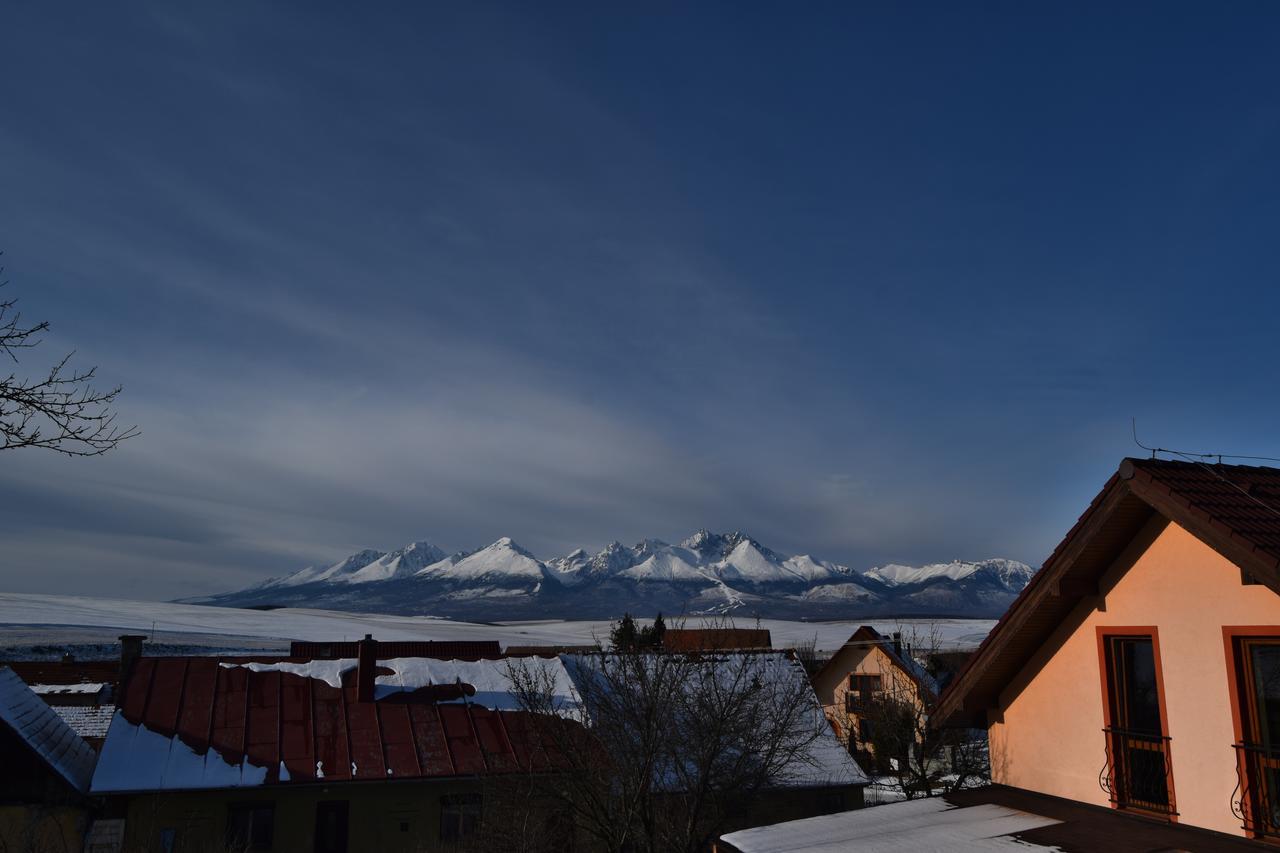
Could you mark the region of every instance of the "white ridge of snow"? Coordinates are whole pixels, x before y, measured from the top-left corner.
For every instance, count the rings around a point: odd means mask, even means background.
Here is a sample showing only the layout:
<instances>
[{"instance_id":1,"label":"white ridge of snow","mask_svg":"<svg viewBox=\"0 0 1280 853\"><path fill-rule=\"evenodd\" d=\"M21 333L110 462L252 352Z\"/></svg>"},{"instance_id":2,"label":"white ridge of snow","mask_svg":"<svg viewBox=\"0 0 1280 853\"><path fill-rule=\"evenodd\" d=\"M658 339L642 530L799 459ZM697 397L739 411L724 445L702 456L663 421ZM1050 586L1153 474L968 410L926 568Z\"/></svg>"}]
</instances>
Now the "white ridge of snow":
<instances>
[{"instance_id":1,"label":"white ridge of snow","mask_svg":"<svg viewBox=\"0 0 1280 853\"><path fill-rule=\"evenodd\" d=\"M395 579L409 576L445 558L445 552L426 541L417 541L409 544L402 548L384 555L355 572L341 579L348 583L360 583Z\"/></svg>"},{"instance_id":2,"label":"white ridge of snow","mask_svg":"<svg viewBox=\"0 0 1280 853\"><path fill-rule=\"evenodd\" d=\"M328 567L307 567L284 577L267 581L256 588L260 589L295 586L316 582L331 581L340 581L354 574L371 563L385 556L385 552L369 549L365 549L342 560Z\"/></svg>"},{"instance_id":3,"label":"white ridge of snow","mask_svg":"<svg viewBox=\"0 0 1280 853\"><path fill-rule=\"evenodd\" d=\"M699 557L693 552L678 546L670 546L660 542L661 547L637 564L619 573L618 576L640 581L659 582L670 582L707 581L706 574L701 570Z\"/></svg>"},{"instance_id":4,"label":"white ridge of snow","mask_svg":"<svg viewBox=\"0 0 1280 853\"><path fill-rule=\"evenodd\" d=\"M256 638L324 641L373 633L378 640L494 640L507 644L536 645L591 644L609 632L610 620L539 620L481 624L429 616L410 616L285 607L267 611L167 602L113 599L96 596L72 596L0 592L0 623L12 629L25 629L23 642L49 642L65 633L67 627L91 628L113 633L149 633L155 628L168 642L183 636L197 639L202 635L235 636L251 642ZM924 631L940 629L947 647L973 648L995 624L995 619L934 618L896 619L881 617L862 617L821 623L763 619L760 626L770 629L779 648L816 639L820 650L836 651L860 625L867 624L886 634L917 624ZM689 627L703 627L704 621L691 618Z\"/></svg>"},{"instance_id":5,"label":"white ridge of snow","mask_svg":"<svg viewBox=\"0 0 1280 853\"><path fill-rule=\"evenodd\" d=\"M982 570L993 571L1006 586L1011 579L1019 577L1025 582L1033 573L1029 566L1012 560L990 559L976 562L954 560L948 563L938 563L915 567L893 564L870 569L864 574L892 586L915 584L939 578L945 578L955 581L963 580Z\"/></svg>"},{"instance_id":6,"label":"white ridge of snow","mask_svg":"<svg viewBox=\"0 0 1280 853\"><path fill-rule=\"evenodd\" d=\"M485 548L466 556L450 557L426 567L416 574L420 577L445 578L452 580L478 580L517 579L540 582L547 573L542 563L508 537L503 537Z\"/></svg>"}]
</instances>

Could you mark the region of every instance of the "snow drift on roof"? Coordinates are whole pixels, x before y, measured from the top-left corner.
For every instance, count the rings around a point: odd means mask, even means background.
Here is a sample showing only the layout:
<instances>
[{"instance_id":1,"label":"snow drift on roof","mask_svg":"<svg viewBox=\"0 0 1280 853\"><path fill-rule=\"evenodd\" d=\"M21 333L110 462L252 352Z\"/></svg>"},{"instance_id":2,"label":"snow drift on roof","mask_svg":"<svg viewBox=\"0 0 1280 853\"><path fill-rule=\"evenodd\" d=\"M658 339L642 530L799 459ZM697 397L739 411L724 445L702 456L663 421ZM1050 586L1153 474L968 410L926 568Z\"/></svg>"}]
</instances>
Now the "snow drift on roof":
<instances>
[{"instance_id":1,"label":"snow drift on roof","mask_svg":"<svg viewBox=\"0 0 1280 853\"><path fill-rule=\"evenodd\" d=\"M723 836L723 840L743 853L838 853L855 849L861 853L921 853L925 851L945 851L949 853L976 853L980 851L1020 851L1053 849L1012 838L1012 834L1058 823L1053 819L993 804L956 808L939 798L928 798L743 830Z\"/></svg>"},{"instance_id":2,"label":"snow drift on roof","mask_svg":"<svg viewBox=\"0 0 1280 853\"><path fill-rule=\"evenodd\" d=\"M382 699L395 693L410 692L432 685L452 685L459 682L472 686L476 691L464 701L494 710L519 710L509 669L513 663L507 659L470 661L448 660L420 657L405 657L377 661L379 669L391 669L391 674L378 675L375 680L375 699ZM334 688L341 688L343 674L357 668L357 659L337 659L300 662L283 662L220 663L223 668L241 667L254 672L282 672L322 681ZM568 705L577 704L572 683L559 658L534 658L520 659L517 665L552 677L557 695ZM459 698L442 702L464 702Z\"/></svg>"},{"instance_id":3,"label":"snow drift on roof","mask_svg":"<svg viewBox=\"0 0 1280 853\"><path fill-rule=\"evenodd\" d=\"M56 771L77 791L85 793L94 770L96 756L92 748L79 736L38 696L8 667L0 667L0 718L43 760Z\"/></svg>"}]
</instances>

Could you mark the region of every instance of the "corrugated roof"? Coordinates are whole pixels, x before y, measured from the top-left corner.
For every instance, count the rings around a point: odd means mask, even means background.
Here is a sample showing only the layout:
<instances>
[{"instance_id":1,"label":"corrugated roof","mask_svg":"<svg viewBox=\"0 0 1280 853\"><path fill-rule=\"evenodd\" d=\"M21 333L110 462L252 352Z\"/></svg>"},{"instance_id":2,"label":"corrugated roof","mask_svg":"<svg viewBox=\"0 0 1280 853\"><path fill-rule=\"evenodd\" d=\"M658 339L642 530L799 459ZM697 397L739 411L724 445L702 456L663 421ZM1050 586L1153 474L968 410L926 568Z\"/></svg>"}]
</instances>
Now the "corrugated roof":
<instances>
[{"instance_id":1,"label":"corrugated roof","mask_svg":"<svg viewBox=\"0 0 1280 853\"><path fill-rule=\"evenodd\" d=\"M378 660L377 702L358 702L354 660L231 662L208 657L140 658L123 692L119 711L110 726L91 788L95 792L216 788L297 782L451 777L508 771L529 766L528 730L505 683L504 661L444 661L421 658ZM531 659L533 666L548 667L558 683L569 684L559 660Z\"/></svg>"},{"instance_id":2,"label":"corrugated roof","mask_svg":"<svg viewBox=\"0 0 1280 853\"><path fill-rule=\"evenodd\" d=\"M83 793L88 789L96 759L95 751L8 667L0 667L0 719L43 760L76 790Z\"/></svg>"}]
</instances>

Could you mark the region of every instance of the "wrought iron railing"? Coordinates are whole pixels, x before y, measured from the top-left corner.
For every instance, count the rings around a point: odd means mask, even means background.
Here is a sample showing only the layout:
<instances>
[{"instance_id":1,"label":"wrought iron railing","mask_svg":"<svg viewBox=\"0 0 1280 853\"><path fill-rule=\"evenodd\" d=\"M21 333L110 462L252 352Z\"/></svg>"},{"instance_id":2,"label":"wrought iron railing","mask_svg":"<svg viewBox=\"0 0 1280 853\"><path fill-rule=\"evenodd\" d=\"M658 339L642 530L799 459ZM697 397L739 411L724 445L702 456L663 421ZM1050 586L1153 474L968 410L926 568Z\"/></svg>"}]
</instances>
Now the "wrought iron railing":
<instances>
[{"instance_id":1,"label":"wrought iron railing","mask_svg":"<svg viewBox=\"0 0 1280 853\"><path fill-rule=\"evenodd\" d=\"M1231 809L1247 832L1260 836L1280 837L1280 747L1243 743L1238 743L1234 745L1237 761L1237 785L1231 796Z\"/></svg>"},{"instance_id":2,"label":"wrought iron railing","mask_svg":"<svg viewBox=\"0 0 1280 853\"><path fill-rule=\"evenodd\" d=\"M1170 737L1111 727L1103 729L1105 737L1106 762L1099 774L1099 784L1118 808L1135 809L1165 815L1176 815L1170 783L1171 774Z\"/></svg>"}]
</instances>

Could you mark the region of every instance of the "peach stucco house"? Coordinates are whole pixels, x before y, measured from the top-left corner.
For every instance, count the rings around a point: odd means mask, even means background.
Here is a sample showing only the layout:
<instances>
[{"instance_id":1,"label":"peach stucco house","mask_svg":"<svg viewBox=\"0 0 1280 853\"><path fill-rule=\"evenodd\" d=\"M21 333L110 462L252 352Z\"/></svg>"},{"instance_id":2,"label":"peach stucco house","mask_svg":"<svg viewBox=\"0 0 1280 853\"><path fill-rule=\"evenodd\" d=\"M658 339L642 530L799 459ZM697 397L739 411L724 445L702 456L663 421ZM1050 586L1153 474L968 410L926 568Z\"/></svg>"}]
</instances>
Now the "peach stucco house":
<instances>
[{"instance_id":1,"label":"peach stucco house","mask_svg":"<svg viewBox=\"0 0 1280 853\"><path fill-rule=\"evenodd\" d=\"M891 641L869 626L861 626L812 678L814 688L826 715L839 739L866 770L873 770L876 762L867 728L870 723L860 712L875 700L887 696L909 704L924 707L936 697L936 686L927 672L904 654L899 634ZM882 761L889 757L879 756Z\"/></svg>"},{"instance_id":2,"label":"peach stucco house","mask_svg":"<svg viewBox=\"0 0 1280 853\"><path fill-rule=\"evenodd\" d=\"M1177 461L1126 459L938 702L933 719L951 725L987 727L994 783L1237 836L1280 840L1280 469Z\"/></svg>"}]
</instances>

